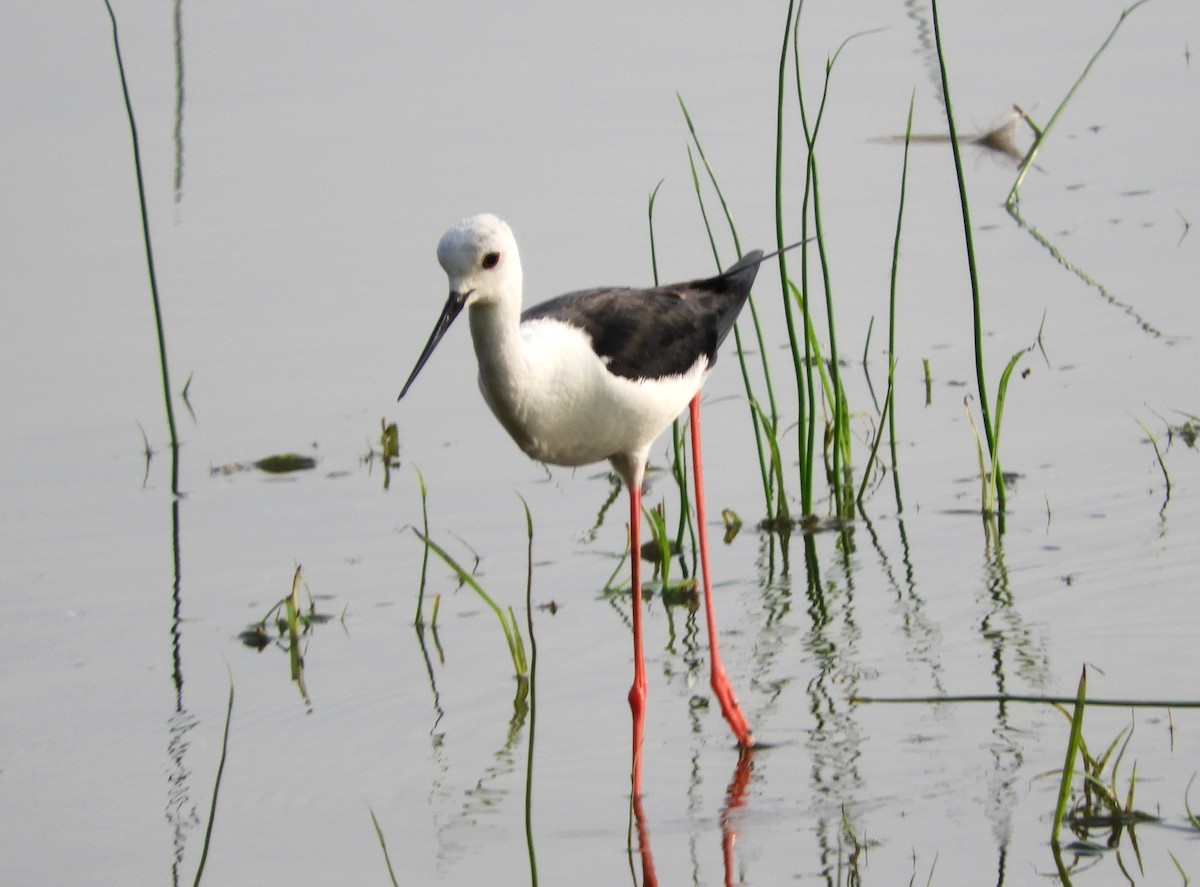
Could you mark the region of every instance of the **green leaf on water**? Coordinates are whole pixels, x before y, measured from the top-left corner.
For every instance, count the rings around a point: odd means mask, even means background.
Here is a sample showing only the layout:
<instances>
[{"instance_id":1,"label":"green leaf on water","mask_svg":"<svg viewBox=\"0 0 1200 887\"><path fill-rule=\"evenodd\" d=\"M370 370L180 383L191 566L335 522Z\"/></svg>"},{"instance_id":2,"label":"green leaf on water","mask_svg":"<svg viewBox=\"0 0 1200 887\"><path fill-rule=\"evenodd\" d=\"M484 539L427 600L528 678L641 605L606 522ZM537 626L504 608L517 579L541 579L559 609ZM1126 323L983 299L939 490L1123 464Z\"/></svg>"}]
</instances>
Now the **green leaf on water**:
<instances>
[{"instance_id":1,"label":"green leaf on water","mask_svg":"<svg viewBox=\"0 0 1200 887\"><path fill-rule=\"evenodd\" d=\"M293 453L287 453L268 456L253 463L253 467L268 473L280 474L303 470L314 469L318 461L314 458Z\"/></svg>"}]
</instances>

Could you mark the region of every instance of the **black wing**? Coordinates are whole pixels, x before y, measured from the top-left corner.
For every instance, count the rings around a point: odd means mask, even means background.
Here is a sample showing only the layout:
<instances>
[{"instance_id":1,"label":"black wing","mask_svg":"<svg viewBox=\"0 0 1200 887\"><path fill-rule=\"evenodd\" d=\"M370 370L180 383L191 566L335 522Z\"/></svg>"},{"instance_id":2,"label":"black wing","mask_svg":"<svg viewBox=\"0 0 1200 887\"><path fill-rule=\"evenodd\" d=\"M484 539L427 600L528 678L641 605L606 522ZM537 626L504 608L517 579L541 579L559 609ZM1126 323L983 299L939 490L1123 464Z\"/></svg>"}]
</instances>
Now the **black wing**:
<instances>
[{"instance_id":1,"label":"black wing","mask_svg":"<svg viewBox=\"0 0 1200 887\"><path fill-rule=\"evenodd\" d=\"M594 349L615 375L633 379L655 378L686 373L703 356L711 367L716 362L717 350L733 326L748 295L763 255L756 250L717 277L650 289L606 288L569 293L532 307L522 314L522 321L545 318L567 323L584 331L590 338Z\"/></svg>"}]
</instances>

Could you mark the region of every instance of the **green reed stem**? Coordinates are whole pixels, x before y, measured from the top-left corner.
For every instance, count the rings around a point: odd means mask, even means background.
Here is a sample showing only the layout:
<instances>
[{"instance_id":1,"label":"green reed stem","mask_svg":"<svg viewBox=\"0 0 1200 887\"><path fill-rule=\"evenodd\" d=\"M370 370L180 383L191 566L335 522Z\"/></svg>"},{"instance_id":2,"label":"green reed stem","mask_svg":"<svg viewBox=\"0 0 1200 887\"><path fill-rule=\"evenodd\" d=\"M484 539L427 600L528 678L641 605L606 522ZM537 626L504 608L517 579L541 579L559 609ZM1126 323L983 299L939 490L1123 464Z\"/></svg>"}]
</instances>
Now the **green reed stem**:
<instances>
[{"instance_id":1,"label":"green reed stem","mask_svg":"<svg viewBox=\"0 0 1200 887\"><path fill-rule=\"evenodd\" d=\"M1110 33L1090 59L1077 79L1051 116L1044 128L1037 128L1025 114L1026 122L1034 129L1035 135L1034 141L1020 165L1015 179L1005 202L1006 207L1013 207L1019 200L1019 189L1043 144L1064 110L1084 81L1099 58L1107 48L1128 16L1150 0L1139 0L1131 6L1123 10Z\"/></svg>"},{"instance_id":2,"label":"green reed stem","mask_svg":"<svg viewBox=\"0 0 1200 887\"><path fill-rule=\"evenodd\" d=\"M831 266L826 247L821 213L820 180L816 149L820 126L827 103L832 70L841 52L851 40L870 32L855 34L843 41L827 60L819 105L810 125L804 94L800 47L800 12L798 8L790 34L797 101L807 149L804 196L802 206L804 225L803 233L806 238L810 204L825 299L831 386L829 386L833 451L833 461L829 471L837 514L848 515L854 512L854 491L850 476L852 440L849 423L849 412L841 379L831 277ZM811 507L812 475L816 429L815 398L811 383L812 355L806 340L806 350L808 409L800 434L808 433L805 445L809 461L802 475L802 487L808 487L806 513ZM802 291L808 293L808 250L802 254ZM806 332L811 326L811 312L806 298L803 302Z\"/></svg>"},{"instance_id":3,"label":"green reed stem","mask_svg":"<svg viewBox=\"0 0 1200 887\"><path fill-rule=\"evenodd\" d=\"M650 247L650 255L652 266L652 277L654 285L658 286L659 278L657 263L656 246L654 228L654 206L657 195L665 179L660 179L651 192L648 199L648 227Z\"/></svg>"},{"instance_id":4,"label":"green reed stem","mask_svg":"<svg viewBox=\"0 0 1200 887\"><path fill-rule=\"evenodd\" d=\"M165 410L172 449L178 451L178 440L172 404L164 326L157 285L147 205L137 129L119 43L117 20L109 0L104 0L112 25L112 39L130 131L143 237L157 336ZM172 491L178 495L178 460L173 460L172 479Z\"/></svg>"},{"instance_id":5,"label":"green reed stem","mask_svg":"<svg viewBox=\"0 0 1200 887\"><path fill-rule=\"evenodd\" d=\"M766 437L770 453L772 477L780 492L779 501L779 507L773 523L767 525L783 529L790 521L790 516L785 497L783 494L784 484L782 458L777 435L769 431ZM759 414L760 419L765 425L768 421L759 403L752 399L750 403L752 408Z\"/></svg>"},{"instance_id":6,"label":"green reed stem","mask_svg":"<svg viewBox=\"0 0 1200 887\"><path fill-rule=\"evenodd\" d=\"M880 418L880 424L874 436L867 460L863 468L862 477L855 499L855 503L859 511L861 511L864 496L870 476L871 469L876 459L878 450L884 434L884 427L893 408L893 395L894 391L892 374L895 362L888 358L890 363L888 385Z\"/></svg>"},{"instance_id":7,"label":"green reed stem","mask_svg":"<svg viewBox=\"0 0 1200 887\"><path fill-rule=\"evenodd\" d=\"M1184 792L1184 799L1185 809L1189 823L1193 829L1200 831L1200 819L1193 812L1190 806L1190 792L1192 785L1196 778L1196 774L1193 773Z\"/></svg>"},{"instance_id":8,"label":"green reed stem","mask_svg":"<svg viewBox=\"0 0 1200 887\"><path fill-rule=\"evenodd\" d=\"M1108 46L1126 17L1147 0L1142 0L1123 11L1117 23L1101 46L1089 61L1085 69L1054 113L1050 122L1044 130L1038 127L1025 111L1016 109L1034 132L1035 139L1024 159L1005 204L1006 211L1020 227L1025 230L1061 265L1091 288L1096 290L1104 300L1132 318L1143 331L1156 338L1164 337L1164 332L1153 324L1131 304L1120 299L1103 284L1074 262L1054 243L1021 215L1018 208L1018 189L1033 161L1054 124L1095 63Z\"/></svg>"},{"instance_id":9,"label":"green reed stem","mask_svg":"<svg viewBox=\"0 0 1200 887\"><path fill-rule=\"evenodd\" d=\"M989 455L994 455L994 434L985 379L982 334L980 291L968 201L959 142L953 114L943 45L941 36L936 0L931 0L932 18L941 83L959 194L964 237L972 296L975 361L978 394ZM1002 480L997 490L999 510L1003 511L1004 503L1003 485Z\"/></svg>"},{"instance_id":10,"label":"green reed stem","mask_svg":"<svg viewBox=\"0 0 1200 887\"><path fill-rule=\"evenodd\" d=\"M785 245L783 197L784 138L784 114L788 63L792 41L792 22L799 19L794 0L789 0L778 69L776 108L775 205L776 242L782 300L797 391L797 454L802 514L812 514L813 425L814 407L811 366L807 332L797 332L793 306L793 297L800 306L802 313L801 327L806 331L809 325L808 302L802 291L793 284L788 276ZM801 215L803 236L807 238L807 212L808 192L807 175ZM802 276L807 268L807 247L802 247ZM807 277L801 276L806 292ZM801 341L805 344L802 354Z\"/></svg>"},{"instance_id":11,"label":"green reed stem","mask_svg":"<svg viewBox=\"0 0 1200 887\"><path fill-rule=\"evenodd\" d=\"M413 625L420 631L424 626L423 607L423 601L426 585L430 546L426 543L423 551L418 592L418 597ZM429 529L427 502L428 489L422 474L417 465L412 466L418 480L421 504L423 534L428 539Z\"/></svg>"},{"instance_id":12,"label":"green reed stem","mask_svg":"<svg viewBox=\"0 0 1200 887\"><path fill-rule=\"evenodd\" d=\"M1054 813L1051 836L1052 844L1058 844L1058 837L1069 800L1075 762L1081 743L1082 725L1086 701L1086 665L1081 674L1074 709L1057 802Z\"/></svg>"},{"instance_id":13,"label":"green reed stem","mask_svg":"<svg viewBox=\"0 0 1200 887\"><path fill-rule=\"evenodd\" d=\"M602 589L604 593L615 592L620 590L616 583L619 583L626 561L626 557L630 555L631 551L631 540L628 536L627 531L627 543L621 556Z\"/></svg>"},{"instance_id":14,"label":"green reed stem","mask_svg":"<svg viewBox=\"0 0 1200 887\"><path fill-rule=\"evenodd\" d=\"M725 196L706 156L692 120L681 97L677 95L691 136L714 191L717 196L732 237L738 258L743 254L734 221ZM747 298L747 306L750 312L764 378L773 425L778 426L778 414L765 342L755 300L752 294ZM739 354L743 351L736 325L734 331ZM714 258L718 258L714 244ZM718 259L718 270L722 270Z\"/></svg>"},{"instance_id":15,"label":"green reed stem","mask_svg":"<svg viewBox=\"0 0 1200 887\"><path fill-rule=\"evenodd\" d=\"M741 257L742 251L736 226L722 189L702 146L693 121L681 95L676 94L694 145L706 172L709 181L718 199L733 241L736 254ZM766 387L771 419L769 433L777 433L779 419L765 340L755 298L751 293L746 300L755 336L764 383ZM690 148L688 154L695 191L701 204L702 215L718 271L723 270L713 234L703 205L698 176ZM749 376L739 324L733 328L735 346L747 398L754 397ZM758 425L752 410L751 415L756 442L760 442ZM770 505L771 496L769 490L764 489L768 502L768 518L772 513ZM759 444L760 468L762 464L761 444Z\"/></svg>"},{"instance_id":16,"label":"green reed stem","mask_svg":"<svg viewBox=\"0 0 1200 887\"><path fill-rule=\"evenodd\" d=\"M762 431L757 413L751 407L750 414L753 428L768 521L775 517L774 498L762 441ZM720 261L708 215L690 145L687 152L692 176L693 185L710 245L719 269ZM753 399L753 391L739 329L736 324L733 330L739 366L747 399ZM760 344L760 350L765 357L765 351ZM685 119L690 119L684 108ZM697 139L693 130L693 140ZM735 244L737 238L734 230Z\"/></svg>"},{"instance_id":17,"label":"green reed stem","mask_svg":"<svg viewBox=\"0 0 1200 887\"><path fill-rule=\"evenodd\" d=\"M294 571L293 582L290 590L283 600L285 612L285 621L288 632L294 639L298 638L300 631L300 607L298 594L302 577L301 566L298 565Z\"/></svg>"},{"instance_id":18,"label":"green reed stem","mask_svg":"<svg viewBox=\"0 0 1200 887\"><path fill-rule=\"evenodd\" d=\"M695 534L691 522L690 500L688 494L686 461L683 450L683 435L679 419L672 421L672 471L679 493L679 521L676 538L676 545L679 551L683 551L684 535L690 530L694 562L696 546ZM664 180L660 179L650 194L648 202L648 222L653 281L656 287L659 283L654 228L654 206L657 194Z\"/></svg>"},{"instance_id":19,"label":"green reed stem","mask_svg":"<svg viewBox=\"0 0 1200 887\"><path fill-rule=\"evenodd\" d=\"M671 560L670 540L667 535L665 517L662 505L656 507L642 510L651 535L651 542L657 554L657 568L663 592L668 589Z\"/></svg>"},{"instance_id":20,"label":"green reed stem","mask_svg":"<svg viewBox=\"0 0 1200 887\"><path fill-rule=\"evenodd\" d=\"M1164 508L1171 495L1171 479L1167 468L1156 436L1150 431L1148 427L1139 420L1134 419L1146 434L1154 450L1159 467L1164 478L1165 488L1165 495Z\"/></svg>"},{"instance_id":21,"label":"green reed stem","mask_svg":"<svg viewBox=\"0 0 1200 887\"><path fill-rule=\"evenodd\" d=\"M981 509L984 516L990 516L995 513L994 486L989 483L988 461L984 453L985 445L970 407L970 395L966 395L963 402L967 415L969 426L976 443L978 467L981 486Z\"/></svg>"},{"instance_id":22,"label":"green reed stem","mask_svg":"<svg viewBox=\"0 0 1200 887\"><path fill-rule=\"evenodd\" d=\"M398 887L398 883L388 852L385 839L380 826L372 808L368 807L369 811L379 844L383 853L388 873L393 887Z\"/></svg>"},{"instance_id":23,"label":"green reed stem","mask_svg":"<svg viewBox=\"0 0 1200 887\"><path fill-rule=\"evenodd\" d=\"M532 820L533 769L536 729L536 680L537 646L533 625L532 589L533 575L533 524L530 510L524 498L520 496L524 510L527 533L527 575L525 609L527 631L530 644L528 690L529 732L527 751L525 793L525 829L532 887L537 887L538 877Z\"/></svg>"},{"instance_id":24,"label":"green reed stem","mask_svg":"<svg viewBox=\"0 0 1200 887\"><path fill-rule=\"evenodd\" d=\"M679 519L676 532L675 546L681 554L684 550L684 536L689 533L693 555L693 564L691 572L695 574L696 546L695 530L691 518L690 500L687 490L688 472L683 440L683 431L680 425L680 421L677 417L672 424L672 473L679 491Z\"/></svg>"},{"instance_id":25,"label":"green reed stem","mask_svg":"<svg viewBox=\"0 0 1200 887\"><path fill-rule=\"evenodd\" d=\"M869 366L870 354L870 347L875 318L873 313L868 321L868 326L863 347L863 351L861 360L865 379L868 389L877 412L881 412L877 398L875 394Z\"/></svg>"},{"instance_id":26,"label":"green reed stem","mask_svg":"<svg viewBox=\"0 0 1200 887\"><path fill-rule=\"evenodd\" d=\"M215 778L211 803L199 860L197 870L193 884L196 887L200 884L211 842L215 820L219 792L223 777L224 768L226 764L234 699L234 688L231 676L227 704L227 708L220 755Z\"/></svg>"},{"instance_id":27,"label":"green reed stem","mask_svg":"<svg viewBox=\"0 0 1200 887\"><path fill-rule=\"evenodd\" d=\"M801 271L799 288L789 279L784 285L801 306L804 347L803 357L798 355L798 346L793 336L791 344L796 373L798 424L798 455L800 475L802 511L807 515L813 512L815 456L816 408L816 391L813 381L813 367L817 359L812 351L815 342L809 298L809 254L806 246L801 253ZM797 87L797 99L804 129L806 145L810 140L799 62L797 35L803 3L801 0L793 19L789 8L788 26L785 30L780 88L782 96L784 68L789 49L793 57ZM809 155L805 163L805 175L800 209L801 217L801 235L804 240L809 240L809 221L812 185L812 168ZM826 370L822 364L819 368L823 374Z\"/></svg>"},{"instance_id":28,"label":"green reed stem","mask_svg":"<svg viewBox=\"0 0 1200 887\"><path fill-rule=\"evenodd\" d=\"M906 193L908 162L915 98L915 88L911 95L907 118L894 243L890 277L888 348L889 359L888 380L888 399L891 405L887 418L893 487L898 514L903 514L903 504L900 487L895 427L895 406L892 394L894 387L894 371L896 363L896 297L902 226Z\"/></svg>"},{"instance_id":29,"label":"green reed stem","mask_svg":"<svg viewBox=\"0 0 1200 887\"><path fill-rule=\"evenodd\" d=\"M821 212L821 195L816 146L820 127L827 104L832 72L839 55L851 41L874 31L859 32L843 40L826 62L820 102L811 129L804 105L800 56L799 13L793 27L793 48L796 88L802 124L808 149L808 178L811 185L812 212L826 306L826 322L829 340L828 345L833 398L830 403L832 411L833 451L832 480L834 498L839 516L853 515L855 503L852 479L852 438L849 419L849 410L841 375L835 319L833 288L831 280L831 265L826 247Z\"/></svg>"},{"instance_id":30,"label":"green reed stem","mask_svg":"<svg viewBox=\"0 0 1200 887\"><path fill-rule=\"evenodd\" d=\"M819 388L827 402L832 403L833 399L832 381L829 372L828 363L824 357L812 321L811 315L806 314L803 318L805 322L806 346L806 353L812 356L807 360L810 365L808 382L809 388L815 391L818 387L814 381L820 382ZM798 301L803 299L800 289L790 280L788 284L794 298ZM817 372L817 380L813 380L811 373L814 365Z\"/></svg>"},{"instance_id":31,"label":"green reed stem","mask_svg":"<svg viewBox=\"0 0 1200 887\"><path fill-rule=\"evenodd\" d=\"M993 434L993 448L991 460L991 473L990 482L996 491L997 497L998 516L1003 530L1004 512L1004 484L1001 470L1000 451L1000 441L1004 408L1008 386L1013 372L1022 357L1033 349L1032 345L1012 355L1002 372L998 387Z\"/></svg>"}]
</instances>

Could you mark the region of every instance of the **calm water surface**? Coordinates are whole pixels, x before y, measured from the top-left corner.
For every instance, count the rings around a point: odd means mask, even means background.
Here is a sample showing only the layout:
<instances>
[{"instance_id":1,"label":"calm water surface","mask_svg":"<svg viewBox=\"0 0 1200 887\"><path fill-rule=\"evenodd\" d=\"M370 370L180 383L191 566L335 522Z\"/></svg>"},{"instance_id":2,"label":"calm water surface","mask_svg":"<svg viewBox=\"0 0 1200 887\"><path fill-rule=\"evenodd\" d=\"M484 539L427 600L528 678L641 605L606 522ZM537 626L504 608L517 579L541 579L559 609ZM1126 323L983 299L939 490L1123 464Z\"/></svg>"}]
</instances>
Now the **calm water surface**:
<instances>
[{"instance_id":1,"label":"calm water surface","mask_svg":"<svg viewBox=\"0 0 1200 887\"><path fill-rule=\"evenodd\" d=\"M199 862L221 750L229 683L237 694L204 884L389 883L369 811L375 811L401 884L527 883L526 778L532 755L531 839L541 884L611 885L642 880L629 850L629 602L600 594L624 546L624 510L603 467L546 471L515 449L480 401L466 328L452 332L402 407L394 400L445 295L433 248L446 226L474 211L501 213L518 233L531 299L593 284L650 281L646 199L660 179L654 227L662 279L706 275L714 266L691 184L678 92L687 103L747 248L773 244L775 82L786 7L715 3L486 5L117 3L123 51L138 121L180 437L178 499L174 496L128 131L103 4L13 3L0 37L0 217L4 308L0 331L0 600L0 881L6 884L191 883ZM710 512L735 509L748 527L713 554L725 656L763 749L743 769L707 692L706 647L694 612L649 603L650 704L643 822L660 884L847 884L852 863L865 884L1033 884L1055 874L1048 839L1068 723L1046 705L852 705L848 697L999 693L1072 695L1083 663L1094 698L1195 699L1198 454L1175 429L1200 410L1196 371L1200 125L1200 19L1191 3L1156 0L1132 13L1061 118L1022 190L1021 210L1041 241L1003 211L1013 164L976 148L964 152L982 291L989 386L1013 353L1042 338L1015 373L1004 412L1004 466L1015 473L1005 536L990 540L980 519L976 453L962 399L974 390L970 295L950 148L934 140L912 146L898 290L896 414L903 511L883 475L850 528L780 545L750 528L764 513L745 398L731 350L711 378L705 410ZM831 275L860 472L878 416L862 361L880 398L885 386L888 285L905 116L914 96L914 133L945 133L925 4L806 4L801 33L803 84L815 107L826 61L852 33L835 66L818 148ZM1120 16L1120 3L1019 4L942 13L959 127L974 133L1002 123L1015 102L1044 124ZM1186 708L1089 709L1084 734L1095 751L1134 726L1117 778L1122 790L1137 759L1137 808L1162 817L1093 859L1073 859L1078 884L1157 884L1200 878L1200 837L1187 827L1185 785L1200 766L1200 721ZM411 629L423 550L408 528L422 520L416 466L427 479L430 528L503 604L522 610L527 566L521 495L533 514L537 717L513 720L516 680L492 614L440 564L430 564L428 593L442 593L437 647ZM237 636L288 592L297 564L327 621L304 639L305 699L279 646L253 652ZM785 424L796 418L775 267L756 288ZM799 238L804 161L799 116L788 99L787 237ZM364 461L383 419L400 424L402 464L386 488L379 463ZM285 451L316 457L315 470L286 476L219 469ZM1169 498L1142 422L1156 436L1171 483ZM676 501L661 477L649 501Z\"/></svg>"}]
</instances>

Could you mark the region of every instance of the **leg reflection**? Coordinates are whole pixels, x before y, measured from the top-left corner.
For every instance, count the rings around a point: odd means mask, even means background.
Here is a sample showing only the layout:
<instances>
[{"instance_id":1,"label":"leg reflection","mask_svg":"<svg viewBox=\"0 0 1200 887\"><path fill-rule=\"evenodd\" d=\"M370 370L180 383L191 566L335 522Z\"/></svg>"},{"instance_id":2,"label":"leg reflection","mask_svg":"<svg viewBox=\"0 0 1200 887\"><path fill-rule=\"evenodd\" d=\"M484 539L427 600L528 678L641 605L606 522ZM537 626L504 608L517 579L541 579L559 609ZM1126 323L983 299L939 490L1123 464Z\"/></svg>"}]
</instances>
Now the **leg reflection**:
<instances>
[{"instance_id":1,"label":"leg reflection","mask_svg":"<svg viewBox=\"0 0 1200 887\"><path fill-rule=\"evenodd\" d=\"M722 833L722 852L724 864L724 884L728 887L734 887L734 852L738 831L735 825L735 811L746 805L753 760L755 751L753 747L743 747L740 751L733 777L727 790L725 803L720 818Z\"/></svg>"},{"instance_id":2,"label":"leg reflection","mask_svg":"<svg viewBox=\"0 0 1200 887\"><path fill-rule=\"evenodd\" d=\"M649 838L649 830L646 822L644 810L640 793L635 793L632 797L632 809L637 838L637 846L636 851L641 858L642 878L642 887L657 887L657 880ZM634 848L630 846L630 858L631 874L634 869L634 862L633 858ZM633 879L636 885L636 874Z\"/></svg>"}]
</instances>

